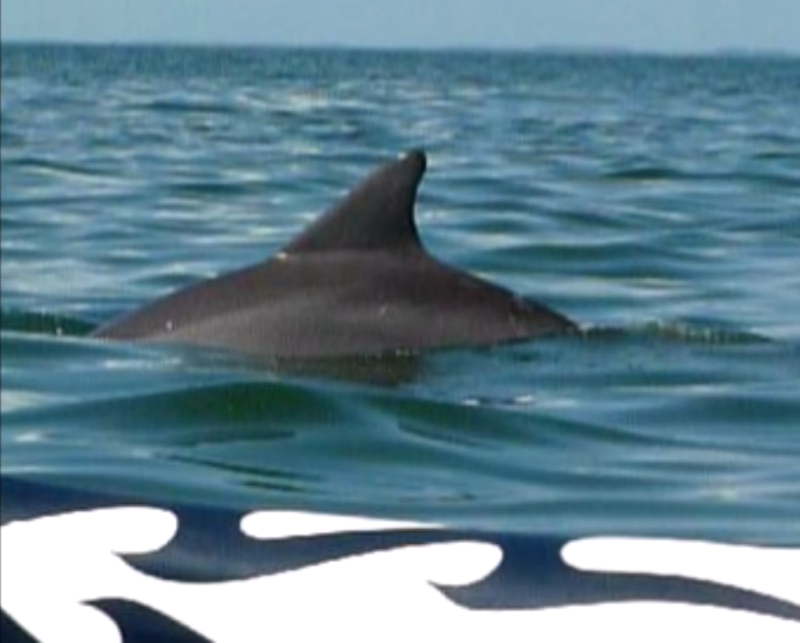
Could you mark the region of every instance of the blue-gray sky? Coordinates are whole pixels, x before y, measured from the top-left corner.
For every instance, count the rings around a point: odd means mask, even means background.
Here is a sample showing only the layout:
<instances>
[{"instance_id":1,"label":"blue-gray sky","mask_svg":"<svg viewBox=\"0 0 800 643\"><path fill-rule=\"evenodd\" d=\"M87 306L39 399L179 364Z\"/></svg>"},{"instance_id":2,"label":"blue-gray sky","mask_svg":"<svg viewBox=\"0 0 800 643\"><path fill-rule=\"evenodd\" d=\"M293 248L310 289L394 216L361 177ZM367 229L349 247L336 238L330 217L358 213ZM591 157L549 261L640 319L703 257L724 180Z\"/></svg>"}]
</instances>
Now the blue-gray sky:
<instances>
[{"instance_id":1,"label":"blue-gray sky","mask_svg":"<svg viewBox=\"0 0 800 643\"><path fill-rule=\"evenodd\" d=\"M381 47L456 47L531 48L545 46L628 48L647 51L698 52L721 49L778 50L800 53L800 0L2 0L2 40L105 42L144 42L374 46Z\"/></svg>"}]
</instances>

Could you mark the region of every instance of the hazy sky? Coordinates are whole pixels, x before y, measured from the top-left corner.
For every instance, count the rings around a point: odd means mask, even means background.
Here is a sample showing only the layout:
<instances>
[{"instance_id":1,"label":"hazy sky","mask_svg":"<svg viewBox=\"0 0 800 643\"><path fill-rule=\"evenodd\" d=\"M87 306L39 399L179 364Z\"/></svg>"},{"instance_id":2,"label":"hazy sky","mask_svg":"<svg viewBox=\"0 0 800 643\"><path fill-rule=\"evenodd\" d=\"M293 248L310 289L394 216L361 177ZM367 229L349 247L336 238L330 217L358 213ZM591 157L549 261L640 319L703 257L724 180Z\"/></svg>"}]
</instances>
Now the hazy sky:
<instances>
[{"instance_id":1,"label":"hazy sky","mask_svg":"<svg viewBox=\"0 0 800 643\"><path fill-rule=\"evenodd\" d=\"M389 47L436 47L467 46L522 48L543 46L616 47L675 52L741 49L800 51L800 0L3 0L0 24L3 40L110 42L168 42L258 44L326 44Z\"/></svg>"}]
</instances>

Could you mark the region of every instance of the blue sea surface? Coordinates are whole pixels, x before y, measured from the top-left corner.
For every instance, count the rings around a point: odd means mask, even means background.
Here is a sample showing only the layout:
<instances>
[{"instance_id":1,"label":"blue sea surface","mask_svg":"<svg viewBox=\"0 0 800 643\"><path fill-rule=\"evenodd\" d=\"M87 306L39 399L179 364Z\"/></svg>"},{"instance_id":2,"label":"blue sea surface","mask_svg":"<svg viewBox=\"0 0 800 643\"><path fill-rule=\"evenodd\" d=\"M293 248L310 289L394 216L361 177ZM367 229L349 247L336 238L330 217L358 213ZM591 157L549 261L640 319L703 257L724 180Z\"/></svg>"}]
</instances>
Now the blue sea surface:
<instances>
[{"instance_id":1,"label":"blue sea surface","mask_svg":"<svg viewBox=\"0 0 800 643\"><path fill-rule=\"evenodd\" d=\"M800 59L517 53L3 45L2 55L2 473L131 495L231 506L293 507L530 532L650 534L800 546ZM425 148L430 162L416 211L420 234L433 255L543 302L581 322L581 336L356 363L328 371L272 368L231 355L180 347L102 342L87 336L99 323L178 288L270 256L374 167L410 148Z\"/></svg>"}]
</instances>

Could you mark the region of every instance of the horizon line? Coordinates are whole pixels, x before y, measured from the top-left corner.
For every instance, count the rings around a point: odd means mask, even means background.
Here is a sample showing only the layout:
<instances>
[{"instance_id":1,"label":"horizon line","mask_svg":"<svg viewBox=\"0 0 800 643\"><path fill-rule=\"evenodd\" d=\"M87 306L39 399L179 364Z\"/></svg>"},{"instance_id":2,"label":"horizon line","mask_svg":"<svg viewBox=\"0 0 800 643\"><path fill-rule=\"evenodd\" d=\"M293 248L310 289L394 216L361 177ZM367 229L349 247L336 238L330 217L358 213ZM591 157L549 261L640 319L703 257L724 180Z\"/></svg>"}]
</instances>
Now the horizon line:
<instances>
[{"instance_id":1,"label":"horizon line","mask_svg":"<svg viewBox=\"0 0 800 643\"><path fill-rule=\"evenodd\" d=\"M332 43L251 42L232 42L228 41L140 39L120 40L88 40L64 38L53 39L35 38L1 38L0 46L65 46L88 47L140 47L196 49L201 48L240 49L266 49L329 50L398 53L496 53L500 54L531 53L568 55L572 54L591 55L619 55L673 57L689 57L800 58L800 50L736 46L727 46L692 49L643 48L621 45L578 45L546 44L525 46L519 45L499 45L477 44L449 45L413 44L391 45Z\"/></svg>"}]
</instances>

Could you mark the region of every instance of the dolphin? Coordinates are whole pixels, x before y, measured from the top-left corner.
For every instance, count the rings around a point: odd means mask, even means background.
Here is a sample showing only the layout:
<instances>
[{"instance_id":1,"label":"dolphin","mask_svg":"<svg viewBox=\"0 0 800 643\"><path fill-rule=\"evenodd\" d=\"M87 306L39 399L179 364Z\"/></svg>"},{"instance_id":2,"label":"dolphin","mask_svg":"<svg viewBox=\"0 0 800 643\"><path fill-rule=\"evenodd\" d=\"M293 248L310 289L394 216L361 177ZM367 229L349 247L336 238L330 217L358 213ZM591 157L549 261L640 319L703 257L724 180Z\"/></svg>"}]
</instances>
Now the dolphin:
<instances>
[{"instance_id":1,"label":"dolphin","mask_svg":"<svg viewBox=\"0 0 800 643\"><path fill-rule=\"evenodd\" d=\"M442 263L425 251L416 228L414 210L418 188L426 168L425 152L414 150L374 171L348 194L272 257L264 261L179 290L96 329L94 337L117 340L167 342L224 349L254 356L281 359L309 359L410 354L438 348L480 346L577 331L576 323L547 307Z\"/></svg>"}]
</instances>

